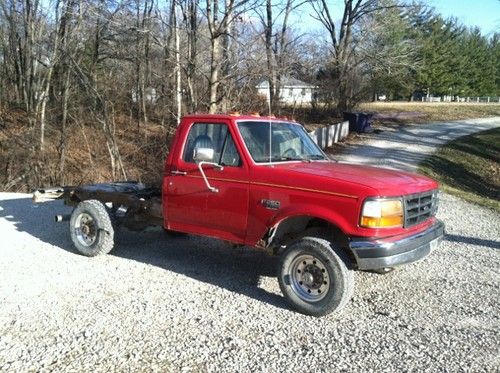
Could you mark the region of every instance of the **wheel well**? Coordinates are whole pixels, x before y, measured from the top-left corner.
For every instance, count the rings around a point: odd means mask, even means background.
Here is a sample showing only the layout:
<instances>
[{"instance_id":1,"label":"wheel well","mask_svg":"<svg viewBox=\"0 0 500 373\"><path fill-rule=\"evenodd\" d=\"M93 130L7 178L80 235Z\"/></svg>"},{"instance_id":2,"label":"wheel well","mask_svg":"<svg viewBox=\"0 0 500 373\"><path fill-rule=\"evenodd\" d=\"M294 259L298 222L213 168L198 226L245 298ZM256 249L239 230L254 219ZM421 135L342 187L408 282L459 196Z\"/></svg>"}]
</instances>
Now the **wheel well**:
<instances>
[{"instance_id":1,"label":"wheel well","mask_svg":"<svg viewBox=\"0 0 500 373\"><path fill-rule=\"evenodd\" d=\"M295 216L284 220L269 230L266 236L267 246L274 254L279 254L292 242L309 234L313 235L318 235L336 244L336 246L342 248L347 254L352 264L356 263L354 256L349 248L349 241L347 235L337 226L323 219L310 216Z\"/></svg>"}]
</instances>

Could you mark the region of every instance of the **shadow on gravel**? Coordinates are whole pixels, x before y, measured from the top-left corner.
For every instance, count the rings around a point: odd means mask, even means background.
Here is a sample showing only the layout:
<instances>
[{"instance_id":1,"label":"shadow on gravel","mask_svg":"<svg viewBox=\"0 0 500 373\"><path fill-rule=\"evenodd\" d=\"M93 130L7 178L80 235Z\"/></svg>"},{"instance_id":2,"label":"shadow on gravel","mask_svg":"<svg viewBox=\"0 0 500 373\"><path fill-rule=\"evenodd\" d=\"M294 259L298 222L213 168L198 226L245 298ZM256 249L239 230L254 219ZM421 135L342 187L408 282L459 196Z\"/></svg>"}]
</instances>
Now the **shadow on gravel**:
<instances>
[{"instance_id":1,"label":"shadow on gravel","mask_svg":"<svg viewBox=\"0 0 500 373\"><path fill-rule=\"evenodd\" d=\"M111 255L155 266L233 291L280 308L288 309L287 303L280 294L271 293L259 287L261 276L276 277L277 258L268 256L264 252L248 248L234 249L217 240L192 236L172 238L160 230L145 232L131 232L121 228L116 235L115 247ZM0 200L0 218L12 223L18 231L26 233L44 242L71 253L80 256L74 248L69 236L68 223L55 223L53 218L55 214L69 214L72 207L64 206L62 201L49 202L34 205L29 198ZM82 256L80 260L92 260Z\"/></svg>"},{"instance_id":2,"label":"shadow on gravel","mask_svg":"<svg viewBox=\"0 0 500 373\"><path fill-rule=\"evenodd\" d=\"M467 244L488 247L494 249L500 250L500 241L484 239L464 236L457 235L451 234L446 234L445 236L445 240L452 242L464 243Z\"/></svg>"},{"instance_id":3,"label":"shadow on gravel","mask_svg":"<svg viewBox=\"0 0 500 373\"><path fill-rule=\"evenodd\" d=\"M44 203L42 204L33 204L30 198L17 198L15 199L4 199L0 200L0 219L4 219L14 225L18 231L27 233L32 236L52 245L64 248L72 253L76 253L72 246L68 231L64 224L59 225L55 223L54 218L55 214L71 213L72 208L63 205L62 201Z\"/></svg>"},{"instance_id":4,"label":"shadow on gravel","mask_svg":"<svg viewBox=\"0 0 500 373\"><path fill-rule=\"evenodd\" d=\"M271 293L259 287L261 277L276 277L277 258L266 255L264 252L245 247L241 248L233 248L217 240L189 235L185 237L171 237L163 232L151 232L139 233L122 230L118 232L115 251L113 255L157 266L166 270L185 275L202 282L209 283L278 307L288 309L287 304L281 294ZM145 242L154 242L154 244L149 244Z\"/></svg>"}]
</instances>

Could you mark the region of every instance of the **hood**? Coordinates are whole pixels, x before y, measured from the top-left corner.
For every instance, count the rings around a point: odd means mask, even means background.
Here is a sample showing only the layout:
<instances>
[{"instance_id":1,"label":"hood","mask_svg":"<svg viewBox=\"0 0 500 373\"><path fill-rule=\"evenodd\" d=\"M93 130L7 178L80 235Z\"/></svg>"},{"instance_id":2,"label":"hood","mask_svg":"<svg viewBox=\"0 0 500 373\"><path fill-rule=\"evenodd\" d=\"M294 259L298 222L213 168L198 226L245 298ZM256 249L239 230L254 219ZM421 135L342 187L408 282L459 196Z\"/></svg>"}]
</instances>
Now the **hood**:
<instances>
[{"instance_id":1,"label":"hood","mask_svg":"<svg viewBox=\"0 0 500 373\"><path fill-rule=\"evenodd\" d=\"M370 166L329 162L301 162L297 163L275 164L276 168L303 175L305 177L307 175L334 180L338 183L346 182L350 184L356 184L365 186L377 190L377 195L384 196L396 196L421 192L437 188L438 184L432 179L413 173Z\"/></svg>"}]
</instances>

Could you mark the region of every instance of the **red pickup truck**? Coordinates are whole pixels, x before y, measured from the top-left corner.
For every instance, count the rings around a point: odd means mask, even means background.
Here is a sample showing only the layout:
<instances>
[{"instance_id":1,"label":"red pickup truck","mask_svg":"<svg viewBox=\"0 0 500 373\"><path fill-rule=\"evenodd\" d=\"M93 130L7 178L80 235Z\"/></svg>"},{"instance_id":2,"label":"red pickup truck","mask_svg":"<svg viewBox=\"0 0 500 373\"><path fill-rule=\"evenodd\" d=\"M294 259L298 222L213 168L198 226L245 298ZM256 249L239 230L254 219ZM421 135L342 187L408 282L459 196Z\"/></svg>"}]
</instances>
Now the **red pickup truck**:
<instances>
[{"instance_id":1,"label":"red pickup truck","mask_svg":"<svg viewBox=\"0 0 500 373\"><path fill-rule=\"evenodd\" d=\"M246 245L267 250L270 254L281 256L277 276L282 291L291 306L303 313L320 316L343 308L353 295L355 270L387 271L396 266L415 261L428 255L443 237L444 225L435 216L438 205L438 184L431 179L411 173L337 162L328 158L309 136L302 125L288 120L248 115L219 115L197 114L184 117L174 137L165 163L161 190L134 182L122 182L37 190L34 195L35 201L59 198L76 207L71 215L56 217L56 221L70 220L70 235L75 246L83 255L92 256L108 253L114 247L114 234L120 224L130 229L142 229L150 225L161 225L167 232L208 236L224 240L236 245Z\"/></svg>"}]
</instances>

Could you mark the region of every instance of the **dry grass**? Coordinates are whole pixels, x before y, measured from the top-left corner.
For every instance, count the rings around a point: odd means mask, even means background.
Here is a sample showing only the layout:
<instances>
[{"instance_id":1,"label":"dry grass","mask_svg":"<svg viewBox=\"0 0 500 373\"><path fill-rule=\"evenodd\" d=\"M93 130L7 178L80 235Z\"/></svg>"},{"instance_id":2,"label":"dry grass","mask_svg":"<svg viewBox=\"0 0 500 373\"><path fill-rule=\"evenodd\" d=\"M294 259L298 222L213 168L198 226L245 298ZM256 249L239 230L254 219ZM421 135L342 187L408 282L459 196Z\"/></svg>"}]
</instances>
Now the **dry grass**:
<instances>
[{"instance_id":1,"label":"dry grass","mask_svg":"<svg viewBox=\"0 0 500 373\"><path fill-rule=\"evenodd\" d=\"M399 102L377 102L375 103L364 103L359 106L359 110L384 114L388 117L393 117L393 121L408 123L425 123L435 121L447 121L465 119L481 118L485 117L500 116L500 103L481 104L473 103L443 103Z\"/></svg>"},{"instance_id":2,"label":"dry grass","mask_svg":"<svg viewBox=\"0 0 500 373\"><path fill-rule=\"evenodd\" d=\"M460 138L442 146L438 151L424 161L419 167L419 171L439 181L443 190L471 202L495 209L500 213L500 127Z\"/></svg>"},{"instance_id":3,"label":"dry grass","mask_svg":"<svg viewBox=\"0 0 500 373\"><path fill-rule=\"evenodd\" d=\"M402 124L423 123L458 120L465 119L473 119L487 117L500 116L500 103L447 103L443 102L439 103L405 102L366 102L359 105L352 111L369 112L376 114L375 122L394 123ZM342 115L336 112L335 109L328 109L320 107L315 109L309 106L294 108L282 108L278 115L292 118L305 125L308 130L312 130L320 126L335 123L342 121Z\"/></svg>"}]
</instances>

